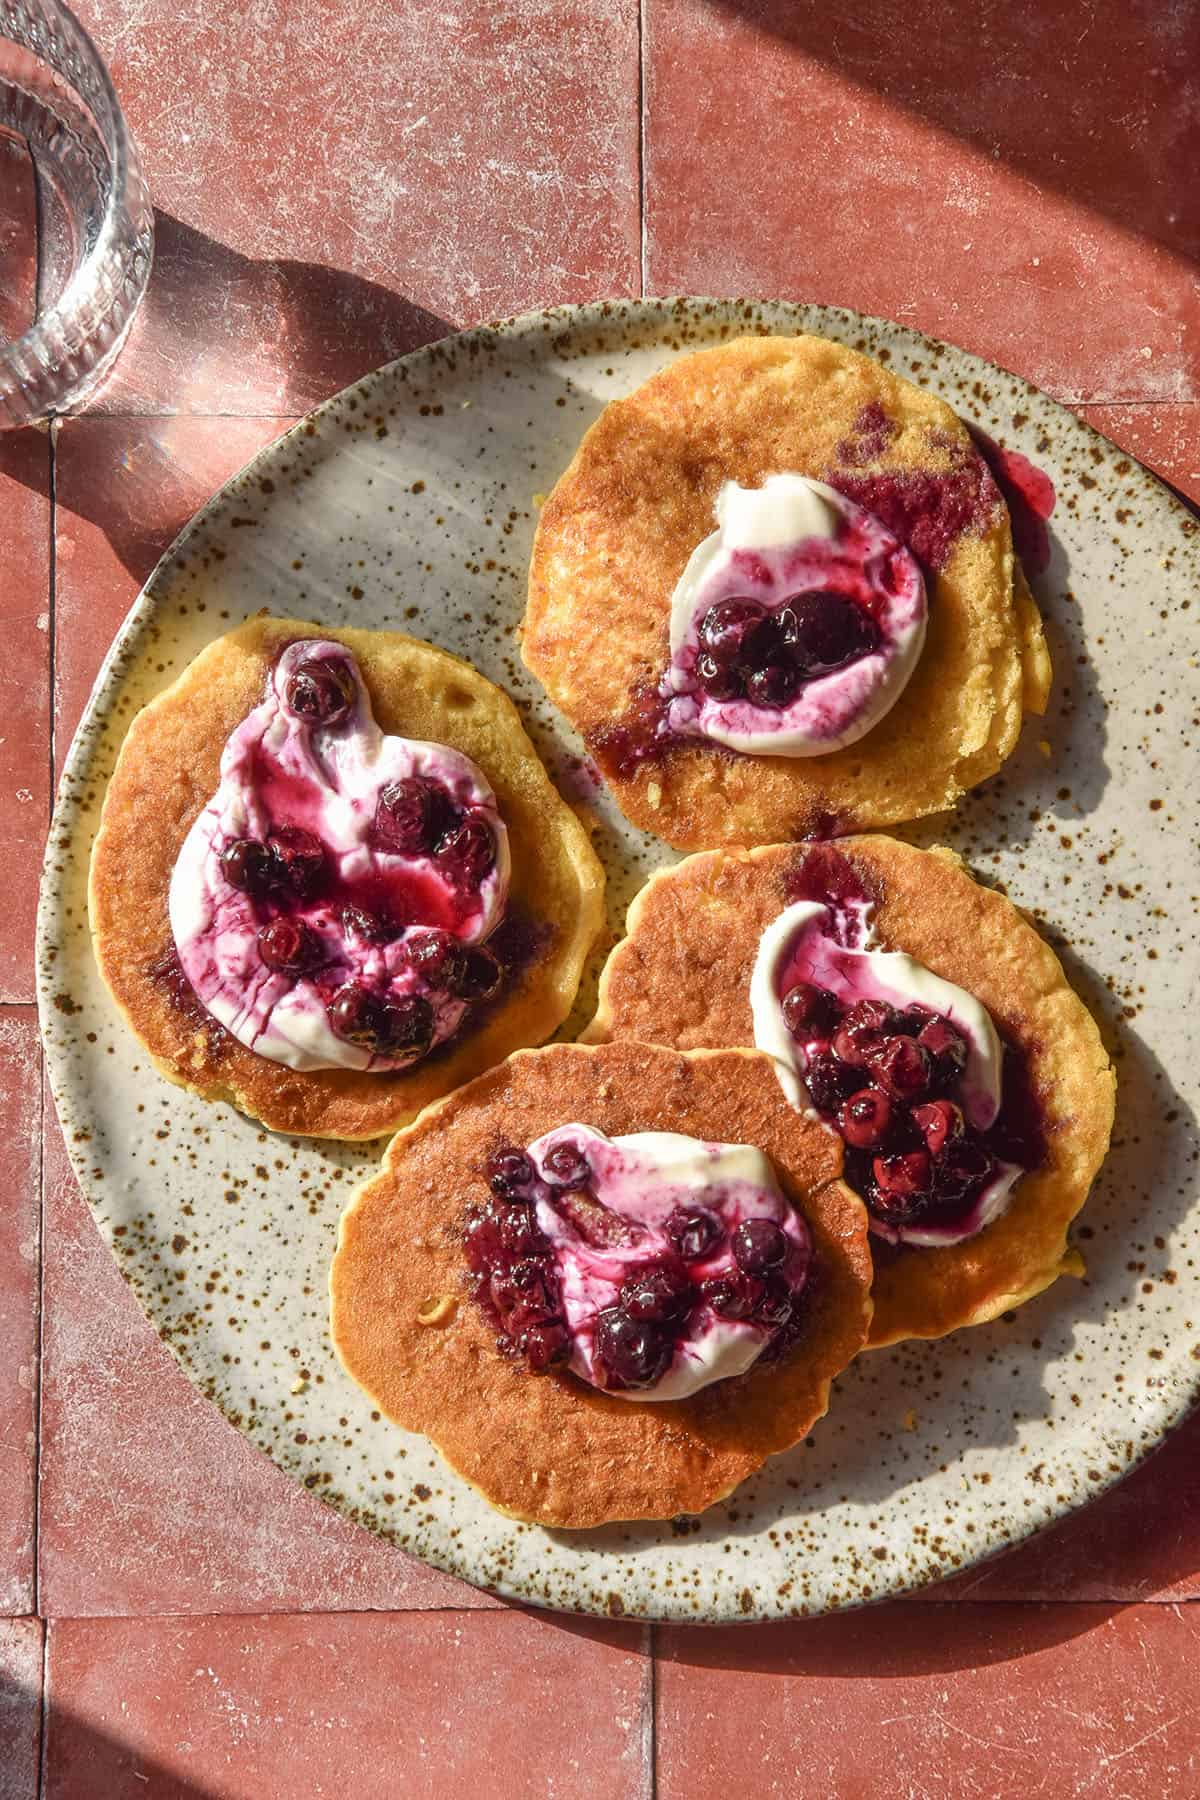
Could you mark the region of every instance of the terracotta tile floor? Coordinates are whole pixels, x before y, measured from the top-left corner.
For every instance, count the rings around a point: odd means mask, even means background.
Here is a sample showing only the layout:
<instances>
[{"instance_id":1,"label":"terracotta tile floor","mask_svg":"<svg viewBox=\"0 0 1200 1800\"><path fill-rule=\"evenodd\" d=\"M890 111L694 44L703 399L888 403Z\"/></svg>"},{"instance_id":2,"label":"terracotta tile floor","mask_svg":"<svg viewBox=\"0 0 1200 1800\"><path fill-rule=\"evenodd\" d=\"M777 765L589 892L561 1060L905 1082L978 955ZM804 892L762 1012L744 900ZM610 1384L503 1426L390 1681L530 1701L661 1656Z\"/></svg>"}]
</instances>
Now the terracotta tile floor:
<instances>
[{"instance_id":1,"label":"terracotta tile floor","mask_svg":"<svg viewBox=\"0 0 1200 1800\"><path fill-rule=\"evenodd\" d=\"M1017 1553L912 1602L793 1628L703 1632L598 1628L504 1608L352 1529L285 1480L194 1394L142 1318L91 1226L42 1093L31 999L34 891L53 778L111 635L163 547L212 490L295 415L379 361L458 325L553 300L650 291L780 294L839 302L899 318L1000 360L1064 399L1193 499L1200 499L1200 215L1192 182L1200 105L1200 12L1165 0L1093 0L1084 8L857 4L841 13L796 0L457 0L454 6L321 0L98 0L82 7L125 97L160 212L156 274L130 349L90 418L0 440L0 697L6 885L0 927L0 1589L0 1800L139 1800L488 1792L706 1800L738 1787L766 1796L1193 1796L1200 1792L1200 1722L1194 1677L1200 1602L1200 1419L1185 1428L1126 1486ZM29 172L6 150L0 163L0 327L32 302Z\"/></svg>"}]
</instances>

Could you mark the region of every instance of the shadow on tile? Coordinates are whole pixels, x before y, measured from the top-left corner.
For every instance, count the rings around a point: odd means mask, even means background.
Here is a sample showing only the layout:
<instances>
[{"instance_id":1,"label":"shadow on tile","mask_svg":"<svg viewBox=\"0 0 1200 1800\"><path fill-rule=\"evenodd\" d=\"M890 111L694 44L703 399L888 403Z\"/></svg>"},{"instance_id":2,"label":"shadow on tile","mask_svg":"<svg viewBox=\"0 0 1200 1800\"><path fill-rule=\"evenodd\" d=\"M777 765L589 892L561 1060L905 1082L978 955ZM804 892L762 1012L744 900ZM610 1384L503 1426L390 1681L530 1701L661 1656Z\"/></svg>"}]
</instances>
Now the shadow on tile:
<instances>
[{"instance_id":1,"label":"shadow on tile","mask_svg":"<svg viewBox=\"0 0 1200 1800\"><path fill-rule=\"evenodd\" d=\"M1200 55L1200 32L1194 11L1164 7L1105 7L1102 28L1093 35L1075 7L1003 8L994 4L954 14L925 0L906 16L902 35L890 5L870 4L837 21L811 0L701 0L711 11L736 15L748 26L790 44L804 57L824 64L849 83L875 90L884 99L1019 172L1038 187L1053 190L1189 261L1200 257L1200 209L1171 173L1190 166L1191 115L1182 98ZM938 53L929 56L922 47L934 43Z\"/></svg>"},{"instance_id":2,"label":"shadow on tile","mask_svg":"<svg viewBox=\"0 0 1200 1800\"><path fill-rule=\"evenodd\" d=\"M918 1608L896 1602L820 1619L699 1631L674 1625L658 1629L656 1648L659 1661L699 1669L734 1669L753 1674L818 1678L911 1679L1017 1661L1091 1633L1125 1610L1124 1605L1096 1604L1042 1606L958 1604Z\"/></svg>"},{"instance_id":3,"label":"shadow on tile","mask_svg":"<svg viewBox=\"0 0 1200 1800\"><path fill-rule=\"evenodd\" d=\"M285 259L253 260L166 213L157 212L155 265L146 298L120 362L90 410L96 412L235 414L297 416L387 361L454 330L454 326L387 287L337 268Z\"/></svg>"},{"instance_id":4,"label":"shadow on tile","mask_svg":"<svg viewBox=\"0 0 1200 1800\"><path fill-rule=\"evenodd\" d=\"M201 1800L226 1800L234 1790L223 1786L221 1791L179 1775L140 1751L133 1743L125 1743L54 1702L52 1694L44 1722L45 1748L44 1784L40 1790L46 1800L83 1800L84 1795L99 1800ZM8 1696L0 1685L0 1709L8 1704ZM30 1800L39 1789L30 1788Z\"/></svg>"}]
</instances>

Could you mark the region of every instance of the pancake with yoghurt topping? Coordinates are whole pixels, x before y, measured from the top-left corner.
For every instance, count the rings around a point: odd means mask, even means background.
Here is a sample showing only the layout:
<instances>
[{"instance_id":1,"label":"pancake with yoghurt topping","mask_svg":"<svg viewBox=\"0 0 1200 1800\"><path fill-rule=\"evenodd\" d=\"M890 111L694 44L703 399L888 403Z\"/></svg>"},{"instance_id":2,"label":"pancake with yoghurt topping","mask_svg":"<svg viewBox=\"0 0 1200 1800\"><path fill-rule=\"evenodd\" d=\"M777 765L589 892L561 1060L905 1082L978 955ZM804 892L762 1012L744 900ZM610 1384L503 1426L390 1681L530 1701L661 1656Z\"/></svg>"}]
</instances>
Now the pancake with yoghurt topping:
<instances>
[{"instance_id":1,"label":"pancake with yoghurt topping","mask_svg":"<svg viewBox=\"0 0 1200 1800\"><path fill-rule=\"evenodd\" d=\"M615 1520L693 1515L723 1498L774 1454L795 1446L827 1408L831 1383L863 1344L870 1317L871 1264L863 1206L839 1179L841 1143L786 1104L767 1058L746 1050L684 1056L645 1044L617 1043L597 1048L566 1044L522 1053L430 1108L392 1141L381 1168L358 1189L342 1217L330 1280L332 1341L347 1371L391 1420L429 1436L447 1462L503 1513L551 1526L581 1530Z\"/></svg>"},{"instance_id":2,"label":"pancake with yoghurt topping","mask_svg":"<svg viewBox=\"0 0 1200 1800\"><path fill-rule=\"evenodd\" d=\"M553 789L507 697L456 657L396 633L337 631L261 616L213 643L132 724L107 793L91 866L90 911L98 963L118 1005L165 1075L209 1098L228 1100L275 1129L346 1139L378 1137L518 1046L543 1041L571 1009L586 953L601 924L603 877L583 827Z\"/></svg>"},{"instance_id":3,"label":"pancake with yoghurt topping","mask_svg":"<svg viewBox=\"0 0 1200 1800\"><path fill-rule=\"evenodd\" d=\"M690 1049L753 1044L770 1057L787 1102L845 1144L845 1179L867 1204L876 1268L871 1344L933 1336L998 1316L1083 1265L1067 1234L1106 1152L1113 1119L1115 1077L1093 1019L1069 985L1057 957L1008 899L975 883L952 852L919 850L884 836L858 836L823 844L700 853L653 877L630 907L628 934L606 964L589 1042L630 1038Z\"/></svg>"},{"instance_id":4,"label":"pancake with yoghurt topping","mask_svg":"<svg viewBox=\"0 0 1200 1800\"><path fill-rule=\"evenodd\" d=\"M795 839L830 825L846 832L939 811L998 769L1015 745L1024 712L1044 709L1051 675L1040 619L1013 554L1009 516L997 485L963 424L947 406L862 354L820 337L746 339L679 358L629 397L606 406L543 507L532 553L523 658L577 728L629 819L681 849Z\"/></svg>"}]
</instances>

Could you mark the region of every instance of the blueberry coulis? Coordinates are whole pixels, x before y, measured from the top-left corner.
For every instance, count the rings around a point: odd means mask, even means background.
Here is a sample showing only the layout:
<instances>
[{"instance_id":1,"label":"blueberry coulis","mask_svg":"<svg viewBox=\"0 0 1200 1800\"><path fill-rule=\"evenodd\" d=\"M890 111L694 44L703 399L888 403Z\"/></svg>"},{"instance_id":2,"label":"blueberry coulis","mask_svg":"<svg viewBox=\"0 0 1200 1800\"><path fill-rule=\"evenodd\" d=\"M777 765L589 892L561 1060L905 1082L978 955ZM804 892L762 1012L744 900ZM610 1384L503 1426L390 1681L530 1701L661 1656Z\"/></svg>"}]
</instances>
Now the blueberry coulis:
<instances>
[{"instance_id":1,"label":"blueberry coulis","mask_svg":"<svg viewBox=\"0 0 1200 1800\"><path fill-rule=\"evenodd\" d=\"M786 965L780 977L779 999L786 1027L803 1052L805 1085L815 1111L844 1138L846 1179L884 1227L951 1226L966 1219L1007 1164L1028 1173L1045 1155L1044 1115L1032 1081L1025 1049L999 1033L1003 1050L1000 1110L990 1127L980 1131L965 1118L958 1089L968 1058L968 1042L949 1019L919 1004L900 1008L875 998L844 996L793 978ZM810 900L829 907L832 934L847 948L860 948L867 910L880 899L848 857L826 844L804 853L784 877L788 900Z\"/></svg>"},{"instance_id":2,"label":"blueberry coulis","mask_svg":"<svg viewBox=\"0 0 1200 1800\"><path fill-rule=\"evenodd\" d=\"M462 1234L471 1294L496 1332L497 1349L535 1374L568 1367L575 1347L555 1246L538 1221L539 1207L550 1207L574 1237L601 1256L610 1251L620 1258L619 1282L589 1324L591 1379L611 1392L652 1389L669 1370L678 1353L715 1319L755 1328L760 1355L772 1361L787 1353L800 1335L814 1266L807 1251L798 1256L795 1241L771 1218L751 1216L734 1225L701 1200L674 1206L659 1231L642 1230L629 1216L603 1204L585 1144L567 1140L542 1157L540 1169L526 1149L503 1141L494 1148L482 1173L488 1191L467 1206Z\"/></svg>"}]
</instances>

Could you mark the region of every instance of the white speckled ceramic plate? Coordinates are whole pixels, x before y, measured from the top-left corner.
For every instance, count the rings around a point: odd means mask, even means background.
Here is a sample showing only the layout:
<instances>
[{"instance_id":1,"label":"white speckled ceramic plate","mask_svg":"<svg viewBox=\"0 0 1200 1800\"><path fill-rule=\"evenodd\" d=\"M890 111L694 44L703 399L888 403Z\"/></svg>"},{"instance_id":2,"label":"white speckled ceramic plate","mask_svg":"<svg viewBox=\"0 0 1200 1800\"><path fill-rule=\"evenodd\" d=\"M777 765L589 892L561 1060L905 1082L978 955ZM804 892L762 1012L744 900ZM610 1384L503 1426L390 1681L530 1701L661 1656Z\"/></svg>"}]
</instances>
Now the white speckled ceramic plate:
<instances>
[{"instance_id":1,"label":"white speckled ceramic plate","mask_svg":"<svg viewBox=\"0 0 1200 1800\"><path fill-rule=\"evenodd\" d=\"M261 455L200 514L161 563L114 644L67 763L50 839L40 925L40 995L51 1079L74 1164L102 1232L158 1331L197 1385L279 1465L321 1498L424 1559L506 1595L573 1610L713 1620L824 1611L935 1580L1020 1538L1116 1481L1184 1413L1200 1382L1200 1241L1195 1116L1200 1079L1189 1000L1200 984L1195 630L1200 594L1197 524L1183 506L1126 456L1020 380L901 328L814 306L638 301L545 313L463 335L410 355L347 391ZM161 1082L112 1010L92 962L86 928L85 873L99 803L128 719L214 635L259 607L342 625L401 626L461 653L515 694L552 769L569 792L578 747L520 667L514 643L535 510L597 412L680 351L744 331L817 331L868 349L1050 472L1058 489L1051 568L1038 585L1056 663L1052 703L1006 768L953 819L917 832L918 842L950 841L1043 922L1120 1056L1115 1146L1076 1232L1090 1270L992 1326L861 1358L836 1386L831 1413L814 1438L699 1520L562 1535L507 1522L447 1471L429 1445L383 1422L335 1363L326 1329L326 1275L341 1205L370 1155L280 1138ZM606 812L599 832L615 926L644 875L669 854Z\"/></svg>"}]
</instances>

